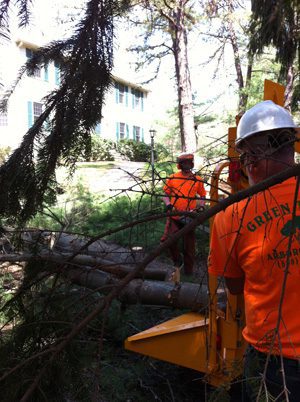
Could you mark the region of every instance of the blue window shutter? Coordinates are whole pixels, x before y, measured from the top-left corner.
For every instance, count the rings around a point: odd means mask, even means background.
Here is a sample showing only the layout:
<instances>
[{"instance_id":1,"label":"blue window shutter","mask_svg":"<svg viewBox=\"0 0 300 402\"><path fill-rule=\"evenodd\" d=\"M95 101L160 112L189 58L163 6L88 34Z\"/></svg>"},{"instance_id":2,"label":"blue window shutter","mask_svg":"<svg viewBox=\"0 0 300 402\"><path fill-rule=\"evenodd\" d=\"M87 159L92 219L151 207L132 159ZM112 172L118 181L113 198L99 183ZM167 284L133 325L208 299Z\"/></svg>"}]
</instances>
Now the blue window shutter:
<instances>
[{"instance_id":1,"label":"blue window shutter","mask_svg":"<svg viewBox=\"0 0 300 402\"><path fill-rule=\"evenodd\" d=\"M58 85L60 84L60 70L58 64L59 63L55 63L55 84Z\"/></svg>"},{"instance_id":2,"label":"blue window shutter","mask_svg":"<svg viewBox=\"0 0 300 402\"><path fill-rule=\"evenodd\" d=\"M145 93L141 92L141 111L144 111L144 94Z\"/></svg>"},{"instance_id":3,"label":"blue window shutter","mask_svg":"<svg viewBox=\"0 0 300 402\"><path fill-rule=\"evenodd\" d=\"M119 90L118 83L115 83L115 90L116 102L118 105L119 101Z\"/></svg>"},{"instance_id":4,"label":"blue window shutter","mask_svg":"<svg viewBox=\"0 0 300 402\"><path fill-rule=\"evenodd\" d=\"M130 125L126 124L126 138L129 139L129 126Z\"/></svg>"},{"instance_id":5,"label":"blue window shutter","mask_svg":"<svg viewBox=\"0 0 300 402\"><path fill-rule=\"evenodd\" d=\"M95 132L95 134L100 135L101 133L101 123L97 123L94 130Z\"/></svg>"},{"instance_id":6,"label":"blue window shutter","mask_svg":"<svg viewBox=\"0 0 300 402\"><path fill-rule=\"evenodd\" d=\"M136 133L135 126L133 126L133 139L136 140Z\"/></svg>"},{"instance_id":7,"label":"blue window shutter","mask_svg":"<svg viewBox=\"0 0 300 402\"><path fill-rule=\"evenodd\" d=\"M28 112L28 127L30 128L33 124L33 105L31 101L29 101L27 102Z\"/></svg>"},{"instance_id":8,"label":"blue window shutter","mask_svg":"<svg viewBox=\"0 0 300 402\"><path fill-rule=\"evenodd\" d=\"M128 106L128 86L125 86L125 104L127 108Z\"/></svg>"},{"instance_id":9,"label":"blue window shutter","mask_svg":"<svg viewBox=\"0 0 300 402\"><path fill-rule=\"evenodd\" d=\"M49 80L48 65L45 65L44 68L44 80L48 82Z\"/></svg>"},{"instance_id":10,"label":"blue window shutter","mask_svg":"<svg viewBox=\"0 0 300 402\"><path fill-rule=\"evenodd\" d=\"M143 143L144 141L144 128L141 128L141 137Z\"/></svg>"},{"instance_id":11,"label":"blue window shutter","mask_svg":"<svg viewBox=\"0 0 300 402\"><path fill-rule=\"evenodd\" d=\"M26 48L26 56L27 58L31 58L33 54L32 50L28 48Z\"/></svg>"},{"instance_id":12,"label":"blue window shutter","mask_svg":"<svg viewBox=\"0 0 300 402\"><path fill-rule=\"evenodd\" d=\"M49 131L50 129L50 123L49 118L47 118L44 123L44 126L45 130Z\"/></svg>"},{"instance_id":13,"label":"blue window shutter","mask_svg":"<svg viewBox=\"0 0 300 402\"><path fill-rule=\"evenodd\" d=\"M119 124L120 123L116 122L116 136L118 142L119 140Z\"/></svg>"},{"instance_id":14,"label":"blue window shutter","mask_svg":"<svg viewBox=\"0 0 300 402\"><path fill-rule=\"evenodd\" d=\"M132 97L132 107L134 110L135 106L135 91L132 87L131 89Z\"/></svg>"}]
</instances>

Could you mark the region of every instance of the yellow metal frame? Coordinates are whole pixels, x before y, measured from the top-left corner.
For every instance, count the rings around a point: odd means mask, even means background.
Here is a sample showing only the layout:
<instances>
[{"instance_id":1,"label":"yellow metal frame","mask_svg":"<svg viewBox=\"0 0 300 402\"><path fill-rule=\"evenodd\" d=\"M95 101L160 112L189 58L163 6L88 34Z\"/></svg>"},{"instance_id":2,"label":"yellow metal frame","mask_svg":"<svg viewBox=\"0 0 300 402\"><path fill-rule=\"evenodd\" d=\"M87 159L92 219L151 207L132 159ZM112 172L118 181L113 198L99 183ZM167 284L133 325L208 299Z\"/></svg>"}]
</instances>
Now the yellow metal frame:
<instances>
[{"instance_id":1,"label":"yellow metal frame","mask_svg":"<svg viewBox=\"0 0 300 402\"><path fill-rule=\"evenodd\" d=\"M206 374L206 381L214 386L225 385L229 386L232 380L241 374L243 355L246 344L242 336L242 329L244 325L244 301L242 295L236 296L227 293L226 311L221 311L218 307L218 280L216 276L209 275L209 285L210 301L208 318L198 313L188 313L168 321L128 338L125 342L125 348L132 351L196 370ZM264 100L272 100L276 103L283 106L284 102L284 87L265 79L264 94ZM210 196L212 206L218 202L219 196L218 191L220 176L225 168L229 167L230 161L217 166L212 176ZM238 155L235 150L234 144L236 137L236 126L228 129L228 157L231 162L238 161ZM246 178L242 176L238 183L229 183L232 193L248 186ZM236 124L238 125L240 116L236 116ZM209 225L212 226L212 218Z\"/></svg>"},{"instance_id":2,"label":"yellow metal frame","mask_svg":"<svg viewBox=\"0 0 300 402\"><path fill-rule=\"evenodd\" d=\"M200 313L189 313L185 314L130 337L125 342L125 348L132 351L158 359L196 370L205 374L205 380L210 384L216 386L228 384L241 373L242 366L241 362L245 345L242 338L243 304L243 297L228 295L226 313L218 309L218 284L217 277L209 275L209 285L210 301L208 318ZM219 181L223 169L229 166L229 161L217 166L212 176L210 197L211 201L211 206L217 203L219 197L218 193Z\"/></svg>"}]
</instances>

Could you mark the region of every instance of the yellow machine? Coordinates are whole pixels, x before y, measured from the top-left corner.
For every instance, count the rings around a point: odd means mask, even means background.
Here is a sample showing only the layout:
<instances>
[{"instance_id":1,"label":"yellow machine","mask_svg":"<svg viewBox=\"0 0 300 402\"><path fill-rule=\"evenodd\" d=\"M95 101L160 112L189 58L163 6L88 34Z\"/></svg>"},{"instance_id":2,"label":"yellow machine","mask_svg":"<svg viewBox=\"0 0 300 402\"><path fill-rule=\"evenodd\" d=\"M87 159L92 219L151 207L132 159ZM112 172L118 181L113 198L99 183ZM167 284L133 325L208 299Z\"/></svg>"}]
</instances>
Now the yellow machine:
<instances>
[{"instance_id":1,"label":"yellow machine","mask_svg":"<svg viewBox=\"0 0 300 402\"><path fill-rule=\"evenodd\" d=\"M218 280L216 276L209 275L209 287L210 301L208 317L201 314L192 312L185 314L130 337L125 342L125 348L138 353L196 370L205 374L205 380L210 384L216 386L229 386L232 381L241 374L243 354L246 345L242 335L242 329L244 325L244 309L243 296L227 294L226 311L218 309ZM228 153L229 161L217 166L212 176L210 196L211 206L219 200L218 189L220 174L225 168L229 168L229 174L228 183L233 193L248 186L247 180L240 168L238 156L234 148L234 144L236 136L236 126L228 129ZM284 106L284 86L265 80L264 95L264 100L272 100L279 105ZM237 115L236 124L240 119Z\"/></svg>"}]
</instances>

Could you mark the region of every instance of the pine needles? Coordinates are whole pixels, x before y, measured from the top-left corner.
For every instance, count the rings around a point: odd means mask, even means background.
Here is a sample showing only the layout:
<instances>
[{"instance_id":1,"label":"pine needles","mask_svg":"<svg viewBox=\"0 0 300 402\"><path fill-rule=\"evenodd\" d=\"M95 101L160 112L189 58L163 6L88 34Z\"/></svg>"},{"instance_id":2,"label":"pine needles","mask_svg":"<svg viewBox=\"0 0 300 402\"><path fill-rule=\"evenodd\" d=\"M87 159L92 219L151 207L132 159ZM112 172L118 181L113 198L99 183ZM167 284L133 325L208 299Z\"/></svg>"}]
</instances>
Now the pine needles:
<instances>
[{"instance_id":1,"label":"pine needles","mask_svg":"<svg viewBox=\"0 0 300 402\"><path fill-rule=\"evenodd\" d=\"M125 3L116 1L104 0L91 0L87 3L84 17L79 23L73 36L66 40L52 42L47 46L39 49L27 63L20 75L20 79L25 70L28 75L32 75L36 69L53 61L60 66L61 80L61 86L44 100L44 111L24 137L20 145L13 153L7 162L0 167L0 214L22 223L35 214L45 201L55 197L56 190L55 169L59 164L63 164L73 169L76 161L90 151L91 141L90 131L101 119L101 111L105 95L111 84L111 71L113 63L113 17L121 11ZM4 1L0 4L1 16L0 21L6 21L9 1ZM20 15L20 25L27 17L27 6L30 2L20 1L23 10Z\"/></svg>"}]
</instances>

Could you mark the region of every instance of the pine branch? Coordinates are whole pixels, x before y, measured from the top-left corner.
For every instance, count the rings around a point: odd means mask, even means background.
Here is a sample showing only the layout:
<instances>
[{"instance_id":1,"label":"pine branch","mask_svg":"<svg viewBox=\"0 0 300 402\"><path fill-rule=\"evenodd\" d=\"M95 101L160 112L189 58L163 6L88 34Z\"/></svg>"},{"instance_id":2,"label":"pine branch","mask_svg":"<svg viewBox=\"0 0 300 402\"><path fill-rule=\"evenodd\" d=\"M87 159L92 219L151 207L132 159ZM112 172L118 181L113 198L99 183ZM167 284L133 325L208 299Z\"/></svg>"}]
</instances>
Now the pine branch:
<instances>
[{"instance_id":1,"label":"pine branch","mask_svg":"<svg viewBox=\"0 0 300 402\"><path fill-rule=\"evenodd\" d=\"M25 65L24 70L29 74L33 74L36 69L53 61L59 62L61 69L61 85L59 89L51 93L45 100L45 110L35 123L25 135L19 148L17 148L6 163L0 167L0 181L2 188L0 199L0 213L4 216L8 216L16 220L23 222L33 215L46 199L54 200L56 187L55 172L58 163L62 163L72 170L78 158L90 150L90 131L101 119L101 109L106 94L112 82L111 73L113 58L113 21L114 13L119 12L124 3L114 2L107 0L90 0L87 4L84 18L80 22L75 33L71 38L64 41L53 42L46 47L39 49ZM45 130L45 123L48 118L50 130ZM24 1L24 13L27 11ZM25 72L21 71L20 78Z\"/></svg>"},{"instance_id":2,"label":"pine branch","mask_svg":"<svg viewBox=\"0 0 300 402\"><path fill-rule=\"evenodd\" d=\"M7 29L8 23L9 5L10 7L11 0L2 0L0 4L0 28L2 28Z\"/></svg>"},{"instance_id":3,"label":"pine branch","mask_svg":"<svg viewBox=\"0 0 300 402\"><path fill-rule=\"evenodd\" d=\"M31 14L30 11L30 7L32 4L33 0L18 0L17 3L17 4L19 7L18 15L19 19L19 27L23 27L27 26L30 22L30 18Z\"/></svg>"}]
</instances>

